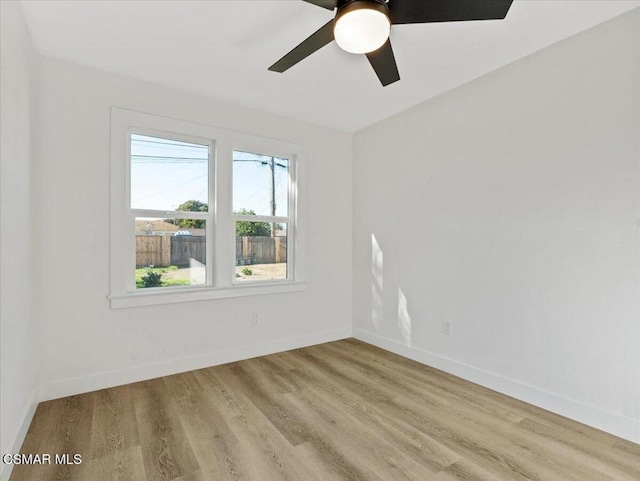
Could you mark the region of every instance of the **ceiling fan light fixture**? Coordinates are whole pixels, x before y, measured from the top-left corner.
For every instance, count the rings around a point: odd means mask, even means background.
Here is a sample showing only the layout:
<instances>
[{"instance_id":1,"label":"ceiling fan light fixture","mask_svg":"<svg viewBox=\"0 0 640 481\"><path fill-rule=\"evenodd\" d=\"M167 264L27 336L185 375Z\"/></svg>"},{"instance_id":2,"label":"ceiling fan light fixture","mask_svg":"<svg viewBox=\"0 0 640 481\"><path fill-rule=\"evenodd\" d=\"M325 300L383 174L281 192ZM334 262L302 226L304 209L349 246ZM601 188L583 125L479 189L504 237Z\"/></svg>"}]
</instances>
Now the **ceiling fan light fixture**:
<instances>
[{"instance_id":1,"label":"ceiling fan light fixture","mask_svg":"<svg viewBox=\"0 0 640 481\"><path fill-rule=\"evenodd\" d=\"M391 24L386 4L373 0L354 0L338 10L335 20L334 29L334 36L337 43L343 50L356 54L368 53L376 50L386 43L389 36Z\"/></svg>"}]
</instances>

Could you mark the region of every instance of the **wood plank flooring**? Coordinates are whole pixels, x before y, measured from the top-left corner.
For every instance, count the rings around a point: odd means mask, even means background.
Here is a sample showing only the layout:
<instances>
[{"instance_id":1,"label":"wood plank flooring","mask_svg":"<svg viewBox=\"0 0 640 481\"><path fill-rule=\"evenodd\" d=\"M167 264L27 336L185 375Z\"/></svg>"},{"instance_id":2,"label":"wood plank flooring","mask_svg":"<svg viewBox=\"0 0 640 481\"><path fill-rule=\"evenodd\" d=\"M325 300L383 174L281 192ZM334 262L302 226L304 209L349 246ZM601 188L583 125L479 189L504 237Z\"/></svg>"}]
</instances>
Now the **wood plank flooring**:
<instances>
[{"instance_id":1,"label":"wood plank flooring","mask_svg":"<svg viewBox=\"0 0 640 481\"><path fill-rule=\"evenodd\" d=\"M16 465L10 481L154 481L289 480L293 481L392 480L449 481L453 480L640 481L640 446L500 394L353 339L344 340L41 403L24 442L22 453L81 454L84 462L78 465Z\"/></svg>"}]
</instances>

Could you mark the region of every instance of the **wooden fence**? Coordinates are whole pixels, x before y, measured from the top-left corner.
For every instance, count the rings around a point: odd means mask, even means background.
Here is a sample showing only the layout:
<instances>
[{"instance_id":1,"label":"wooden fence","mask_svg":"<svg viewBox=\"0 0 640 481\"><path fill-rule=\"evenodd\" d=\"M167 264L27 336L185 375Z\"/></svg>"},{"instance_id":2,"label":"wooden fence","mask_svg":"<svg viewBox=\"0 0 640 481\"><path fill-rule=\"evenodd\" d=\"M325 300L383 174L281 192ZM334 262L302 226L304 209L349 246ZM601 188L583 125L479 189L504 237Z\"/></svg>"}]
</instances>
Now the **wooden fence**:
<instances>
[{"instance_id":1,"label":"wooden fence","mask_svg":"<svg viewBox=\"0 0 640 481\"><path fill-rule=\"evenodd\" d=\"M168 238L171 239L171 250L170 265L174 265L180 267L187 267L191 265L191 260L193 259L203 264L206 264L206 257L205 236L176 236Z\"/></svg>"},{"instance_id":2,"label":"wooden fence","mask_svg":"<svg viewBox=\"0 0 640 481\"><path fill-rule=\"evenodd\" d=\"M142 268L150 265L161 266L167 266L171 265L171 242L173 238L169 236L149 235L136 235L136 268Z\"/></svg>"},{"instance_id":3,"label":"wooden fence","mask_svg":"<svg viewBox=\"0 0 640 481\"><path fill-rule=\"evenodd\" d=\"M236 237L236 265L257 264L280 263L287 261L287 237Z\"/></svg>"},{"instance_id":4,"label":"wooden fence","mask_svg":"<svg viewBox=\"0 0 640 481\"><path fill-rule=\"evenodd\" d=\"M151 265L162 267L173 265L180 267L186 267L190 265L192 259L204 264L206 259L205 236L176 236L154 235L136 235L136 268L142 268ZM236 237L236 265L259 264L287 262L287 237Z\"/></svg>"}]
</instances>

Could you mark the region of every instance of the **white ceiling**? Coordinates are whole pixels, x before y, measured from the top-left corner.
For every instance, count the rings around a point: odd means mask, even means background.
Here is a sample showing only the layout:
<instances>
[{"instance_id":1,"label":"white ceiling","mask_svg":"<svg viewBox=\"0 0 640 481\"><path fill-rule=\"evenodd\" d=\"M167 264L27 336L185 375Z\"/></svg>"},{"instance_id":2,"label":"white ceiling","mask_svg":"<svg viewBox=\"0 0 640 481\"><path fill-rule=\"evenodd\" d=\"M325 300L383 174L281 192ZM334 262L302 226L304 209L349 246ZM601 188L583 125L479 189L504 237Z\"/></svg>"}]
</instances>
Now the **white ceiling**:
<instances>
[{"instance_id":1,"label":"white ceiling","mask_svg":"<svg viewBox=\"0 0 640 481\"><path fill-rule=\"evenodd\" d=\"M516 0L504 21L461 22L393 26L391 38L401 77L399 82L383 88L364 56L348 54L332 43L283 74L266 71L269 66L314 31L332 18L332 12L298 0L218 1L95 1L91 0L71 1L21 1L36 50L42 54L275 113L348 131L356 131L559 41L639 6L640 0Z\"/></svg>"}]
</instances>

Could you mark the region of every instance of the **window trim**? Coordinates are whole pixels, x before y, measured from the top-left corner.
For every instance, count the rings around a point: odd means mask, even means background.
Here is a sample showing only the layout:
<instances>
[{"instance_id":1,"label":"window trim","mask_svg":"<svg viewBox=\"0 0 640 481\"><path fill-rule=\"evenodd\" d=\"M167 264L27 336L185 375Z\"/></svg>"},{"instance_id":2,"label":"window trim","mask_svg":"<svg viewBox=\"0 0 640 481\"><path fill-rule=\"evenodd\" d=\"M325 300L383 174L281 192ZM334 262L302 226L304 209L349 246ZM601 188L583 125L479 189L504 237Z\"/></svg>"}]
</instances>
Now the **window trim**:
<instances>
[{"instance_id":1,"label":"window trim","mask_svg":"<svg viewBox=\"0 0 640 481\"><path fill-rule=\"evenodd\" d=\"M112 107L111 113L110 260L110 293L107 297L112 309L254 295L260 295L305 290L305 249L304 234L306 149L298 144L181 120ZM240 150L289 159L289 204L288 217L282 217L288 224L287 279L277 280L235 282L235 217L248 217L233 215L233 150ZM151 135L209 146L208 189L209 211L204 213L169 211L131 208L131 171L130 142L131 134ZM135 276L130 271L135 264L135 219L140 213L174 217L205 218L207 222L206 233L206 281L206 285L135 289Z\"/></svg>"}]
</instances>

